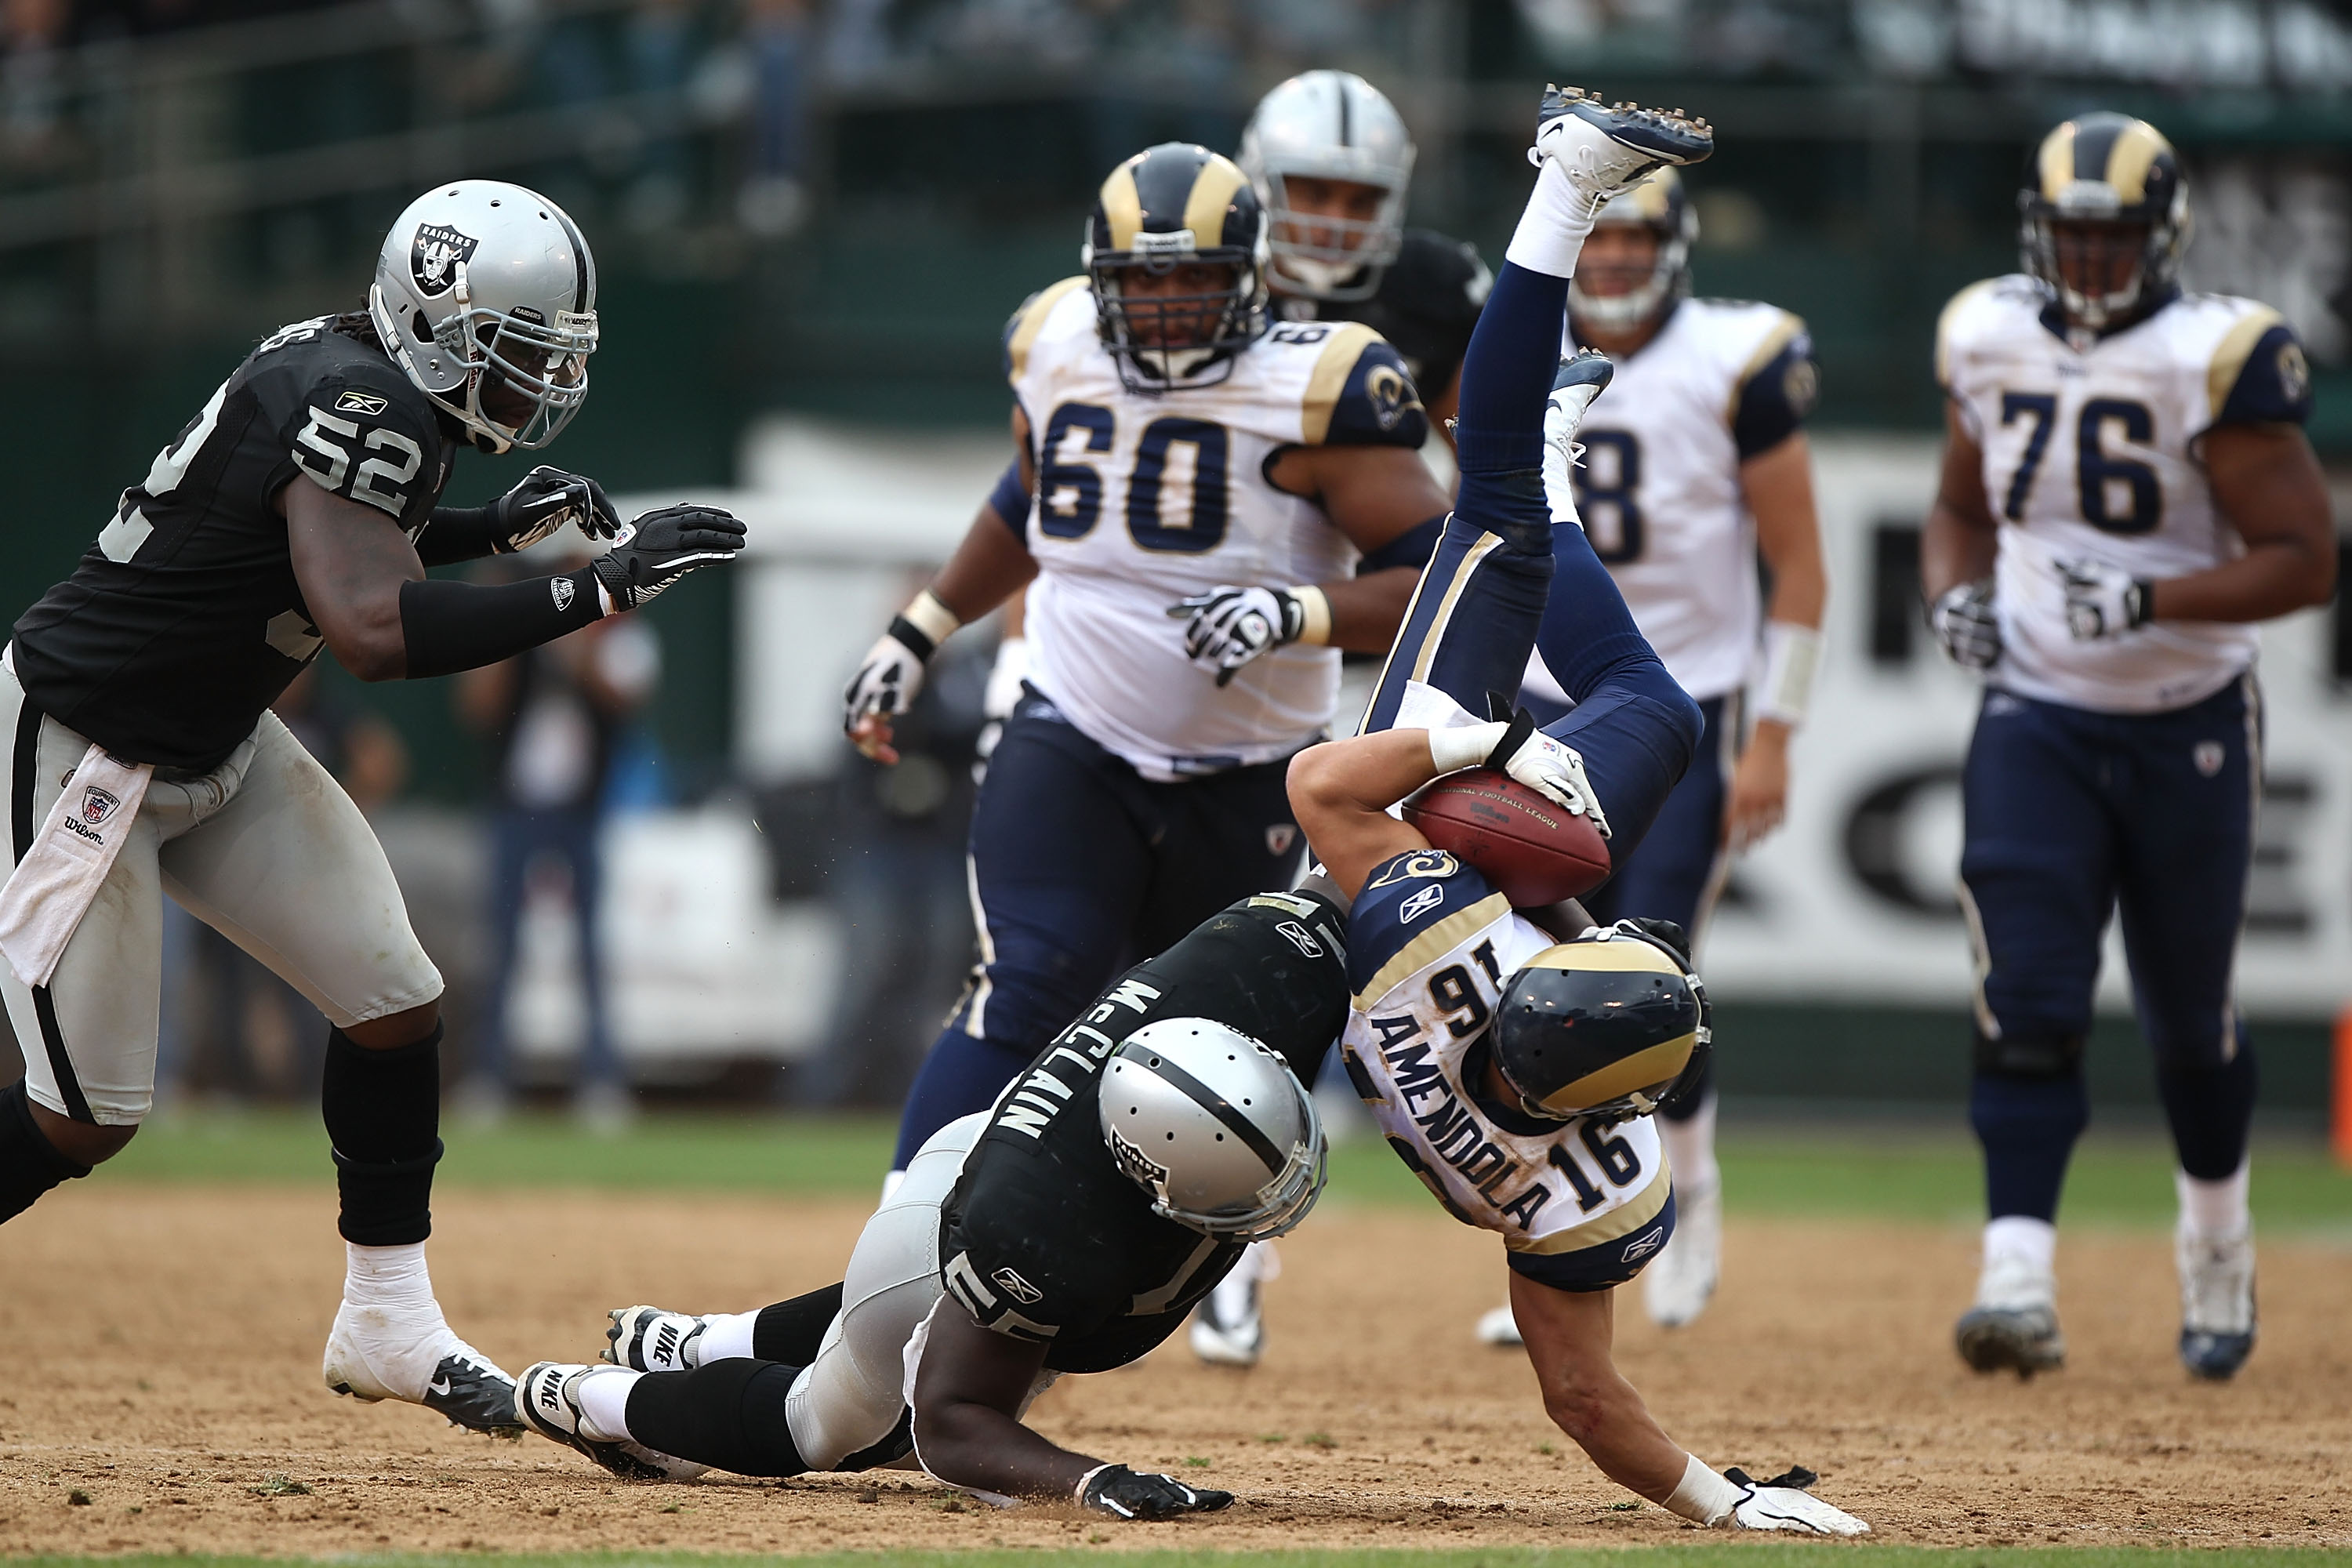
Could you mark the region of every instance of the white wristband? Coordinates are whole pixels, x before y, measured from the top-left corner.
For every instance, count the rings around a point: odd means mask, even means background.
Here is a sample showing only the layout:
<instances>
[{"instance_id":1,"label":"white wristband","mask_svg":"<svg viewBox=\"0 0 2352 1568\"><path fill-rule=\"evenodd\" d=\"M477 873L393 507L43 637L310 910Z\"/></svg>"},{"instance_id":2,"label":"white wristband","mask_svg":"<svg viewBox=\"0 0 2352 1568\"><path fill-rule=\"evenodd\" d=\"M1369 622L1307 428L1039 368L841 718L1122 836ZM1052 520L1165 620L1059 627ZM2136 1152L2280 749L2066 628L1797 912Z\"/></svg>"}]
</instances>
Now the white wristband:
<instances>
[{"instance_id":1,"label":"white wristband","mask_svg":"<svg viewBox=\"0 0 2352 1568\"><path fill-rule=\"evenodd\" d=\"M1738 1488L1694 1456L1687 1456L1687 1466L1683 1479L1662 1506L1684 1518L1708 1528L1728 1520L1742 1497Z\"/></svg>"},{"instance_id":2,"label":"white wristband","mask_svg":"<svg viewBox=\"0 0 2352 1568\"><path fill-rule=\"evenodd\" d=\"M1426 731L1427 743L1433 766L1443 774L1483 764L1510 726L1500 721Z\"/></svg>"},{"instance_id":3,"label":"white wristband","mask_svg":"<svg viewBox=\"0 0 2352 1568\"><path fill-rule=\"evenodd\" d=\"M1331 612L1328 597L1321 588L1312 585L1298 585L1286 590L1302 608L1302 625L1297 642L1323 647L1329 643L1331 631Z\"/></svg>"},{"instance_id":4,"label":"white wristband","mask_svg":"<svg viewBox=\"0 0 2352 1568\"><path fill-rule=\"evenodd\" d=\"M945 641L962 623L957 616L927 587L901 613L906 620L925 636L930 638L935 647Z\"/></svg>"},{"instance_id":5,"label":"white wristband","mask_svg":"<svg viewBox=\"0 0 2352 1568\"><path fill-rule=\"evenodd\" d=\"M1757 718L1779 721L1793 729L1801 723L1808 710L1813 681L1820 663L1822 635L1818 630L1787 622L1768 621L1764 628L1764 669L1758 689Z\"/></svg>"}]
</instances>

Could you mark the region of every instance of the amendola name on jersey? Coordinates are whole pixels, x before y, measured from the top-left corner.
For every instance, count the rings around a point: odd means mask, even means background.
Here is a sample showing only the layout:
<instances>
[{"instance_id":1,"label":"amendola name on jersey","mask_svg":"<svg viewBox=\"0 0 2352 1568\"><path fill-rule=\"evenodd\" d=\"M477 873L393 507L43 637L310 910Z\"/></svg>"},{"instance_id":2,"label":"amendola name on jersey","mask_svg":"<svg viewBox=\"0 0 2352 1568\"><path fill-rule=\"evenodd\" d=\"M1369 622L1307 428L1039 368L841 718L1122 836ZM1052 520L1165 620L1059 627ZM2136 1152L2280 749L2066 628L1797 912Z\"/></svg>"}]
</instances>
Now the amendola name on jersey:
<instances>
[{"instance_id":1,"label":"amendola name on jersey","mask_svg":"<svg viewBox=\"0 0 2352 1568\"><path fill-rule=\"evenodd\" d=\"M1013 316L1006 340L1007 374L1030 429L1038 483L1024 537L1041 571L1026 602L1033 682L1080 731L1156 781L1276 760L1314 741L1331 721L1341 668L1339 650L1294 643L1248 663L1224 688L1183 653L1183 624L1164 613L1179 598L1223 584L1279 587L1345 577L1359 553L1315 502L1276 489L1264 472L1276 454L1296 445L1385 445L1418 449L1426 436L1426 416L1399 354L1372 330L1357 323L1280 323L1240 353L1226 381L1148 395L1128 392L1097 336L1096 300L1082 277L1044 289Z\"/></svg>"},{"instance_id":2,"label":"amendola name on jersey","mask_svg":"<svg viewBox=\"0 0 2352 1568\"><path fill-rule=\"evenodd\" d=\"M2104 336L2069 335L2045 287L2023 274L1982 281L1960 291L1944 310L1937 333L1937 377L1982 453L1984 492L2000 526L1995 598L2004 648L1990 682L2020 695L2100 711L2165 711L2202 700L2252 666L2260 644L2254 626L2161 621L2108 639L2075 640L2068 631L2061 563L2089 558L2152 580L2202 570L2241 555L2244 544L2216 506L2201 461L2200 437L2220 424L2302 423L2310 414L2309 377L2301 344L2276 311L2250 300L2183 293L2133 325Z\"/></svg>"},{"instance_id":3,"label":"amendola name on jersey","mask_svg":"<svg viewBox=\"0 0 2352 1568\"><path fill-rule=\"evenodd\" d=\"M1477 872L1444 851L1425 848L1394 858L1375 868L1351 910L1348 975L1355 995L1342 1046L1343 1064L1391 1146L1458 1220L1501 1234L1511 1268L1539 1282L1572 1291L1606 1289L1632 1279L1671 1235L1675 1215L1671 1177L1652 1118L1617 1123L1542 1121L1493 1100L1481 1088L1489 1058L1488 1029L1505 979L1554 941L1521 916Z\"/></svg>"},{"instance_id":4,"label":"amendola name on jersey","mask_svg":"<svg viewBox=\"0 0 2352 1568\"><path fill-rule=\"evenodd\" d=\"M1702 701L1740 689L1748 680L1760 630L1761 599L1754 562L1754 525L1740 485L1739 466L1797 432L1812 408L1818 385L1809 337L1800 318L1773 306L1745 301L1693 299L1678 302L1653 339L1633 354L1616 358L1614 376L1579 429L1584 461L1573 474L1580 513L1598 556L1609 567L1640 628L1684 689ZM1538 654L1531 658L1528 685L1533 693L1563 704L1567 700Z\"/></svg>"},{"instance_id":5,"label":"amendola name on jersey","mask_svg":"<svg viewBox=\"0 0 2352 1568\"><path fill-rule=\"evenodd\" d=\"M414 535L428 520L448 476L452 452L433 406L384 353L332 330L334 317L288 325L261 343L152 463L71 574L26 612L13 629L12 665L26 691L44 711L126 759L199 771L215 767L250 734L260 715L322 645L295 579L278 493L299 475L383 514Z\"/></svg>"}]
</instances>

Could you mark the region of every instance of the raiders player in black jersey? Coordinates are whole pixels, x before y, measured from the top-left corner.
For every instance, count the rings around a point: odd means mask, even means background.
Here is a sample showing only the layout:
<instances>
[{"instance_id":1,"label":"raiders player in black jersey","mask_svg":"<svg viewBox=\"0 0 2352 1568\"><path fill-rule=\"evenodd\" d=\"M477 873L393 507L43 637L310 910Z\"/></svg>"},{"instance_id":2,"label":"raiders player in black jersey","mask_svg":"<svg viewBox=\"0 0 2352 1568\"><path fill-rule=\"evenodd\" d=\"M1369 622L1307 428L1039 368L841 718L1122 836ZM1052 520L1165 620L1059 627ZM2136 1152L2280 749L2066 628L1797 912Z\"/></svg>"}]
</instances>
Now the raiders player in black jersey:
<instances>
[{"instance_id":1,"label":"raiders player in black jersey","mask_svg":"<svg viewBox=\"0 0 2352 1568\"><path fill-rule=\"evenodd\" d=\"M708 1466L761 1477L866 1468L913 1454L932 1476L990 1497L1066 1498L1127 1518L1223 1508L1231 1497L1062 1449L1019 1423L1031 1398L1060 1373L1104 1371L1137 1361L1170 1335L1254 1239L1282 1233L1303 1218L1322 1184L1323 1136L1297 1073L1316 1070L1349 1008L1340 910L1320 896L1287 892L1239 901L1119 979L1034 1061L991 1110L953 1121L927 1142L861 1237L841 1285L755 1312L698 1317L639 1306L613 1312L611 1366L539 1363L523 1375L518 1406L529 1425L626 1476L679 1479Z\"/></svg>"},{"instance_id":2,"label":"raiders player in black jersey","mask_svg":"<svg viewBox=\"0 0 2352 1568\"><path fill-rule=\"evenodd\" d=\"M15 740L5 783L15 868L0 895L0 987L27 1064L24 1079L0 1092L0 1222L122 1149L151 1108L157 1032L161 900L165 892L274 969L330 1019L322 1106L339 1173L348 1276L323 1368L337 1393L425 1404L474 1429L513 1428L511 1379L450 1331L433 1296L423 1254L437 1131L440 976L415 941L384 855L356 807L268 708L323 647L363 680L428 677L492 663L649 600L686 573L740 549L742 525L709 508L672 507L622 527L596 483L545 466L481 509L438 505L459 446L495 454L545 446L582 406L596 334L594 266L581 231L553 203L512 184L464 180L419 197L389 233L364 311L291 324L261 342L152 463L73 574L21 616L0 665L0 698ZM525 548L571 522L613 548L583 570L497 587L425 579L425 567Z\"/></svg>"}]
</instances>

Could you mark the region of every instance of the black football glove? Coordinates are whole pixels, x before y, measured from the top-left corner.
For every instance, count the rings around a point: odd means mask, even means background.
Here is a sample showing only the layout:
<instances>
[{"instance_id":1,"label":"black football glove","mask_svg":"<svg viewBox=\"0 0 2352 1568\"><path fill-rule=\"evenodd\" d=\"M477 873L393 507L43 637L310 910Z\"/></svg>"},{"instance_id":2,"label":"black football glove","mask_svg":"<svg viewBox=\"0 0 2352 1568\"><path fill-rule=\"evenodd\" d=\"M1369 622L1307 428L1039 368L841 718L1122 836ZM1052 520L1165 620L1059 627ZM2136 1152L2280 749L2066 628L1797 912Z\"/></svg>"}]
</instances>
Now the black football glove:
<instances>
[{"instance_id":1,"label":"black football glove","mask_svg":"<svg viewBox=\"0 0 2352 1568\"><path fill-rule=\"evenodd\" d=\"M1165 1475L1136 1472L1122 1465L1105 1464L1089 1472L1080 1482L1076 1496L1081 1507L1130 1520L1160 1520L1189 1513L1216 1511L1230 1506L1234 1498L1229 1491L1194 1489Z\"/></svg>"},{"instance_id":2,"label":"black football glove","mask_svg":"<svg viewBox=\"0 0 2352 1568\"><path fill-rule=\"evenodd\" d=\"M493 552L503 553L522 551L551 536L568 523L577 523L584 536L596 541L613 540L621 532L621 525L603 488L593 479L543 465L532 468L516 486L484 508L493 538Z\"/></svg>"},{"instance_id":3,"label":"black football glove","mask_svg":"<svg viewBox=\"0 0 2352 1568\"><path fill-rule=\"evenodd\" d=\"M722 510L687 502L644 514L618 532L611 550L592 563L596 577L618 612L639 608L694 569L729 561L744 548L744 523Z\"/></svg>"}]
</instances>

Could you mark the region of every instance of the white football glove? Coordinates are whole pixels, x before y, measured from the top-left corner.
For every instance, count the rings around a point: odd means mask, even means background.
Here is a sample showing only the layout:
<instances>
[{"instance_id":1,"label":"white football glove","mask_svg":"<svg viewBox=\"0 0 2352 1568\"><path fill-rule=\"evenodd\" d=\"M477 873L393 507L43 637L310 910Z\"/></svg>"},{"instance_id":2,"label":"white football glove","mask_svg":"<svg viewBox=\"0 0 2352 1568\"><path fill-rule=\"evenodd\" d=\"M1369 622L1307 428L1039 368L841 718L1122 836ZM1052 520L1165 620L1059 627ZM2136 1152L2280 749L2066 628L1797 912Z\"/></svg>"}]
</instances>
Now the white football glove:
<instances>
[{"instance_id":1,"label":"white football glove","mask_svg":"<svg viewBox=\"0 0 2352 1568\"><path fill-rule=\"evenodd\" d=\"M2119 636L2147 623L2147 584L2120 568L2087 559L2058 563L2065 583L2066 615L2070 632L2074 639L2086 641Z\"/></svg>"},{"instance_id":2,"label":"white football glove","mask_svg":"<svg viewBox=\"0 0 2352 1568\"><path fill-rule=\"evenodd\" d=\"M1868 1524L1801 1489L1818 1479L1810 1471L1796 1468L1769 1482L1757 1483L1736 1467L1726 1470L1723 1476L1743 1492L1727 1522L1738 1528L1849 1537L1870 1532Z\"/></svg>"},{"instance_id":3,"label":"white football glove","mask_svg":"<svg viewBox=\"0 0 2352 1568\"><path fill-rule=\"evenodd\" d=\"M1306 608L1297 595L1278 589L1222 585L1190 596L1167 608L1169 617L1187 620L1183 641L1188 658L1218 670L1216 684L1223 688L1244 666L1278 647L1297 640L1306 626Z\"/></svg>"},{"instance_id":4,"label":"white football glove","mask_svg":"<svg viewBox=\"0 0 2352 1568\"><path fill-rule=\"evenodd\" d=\"M1537 729L1531 714L1523 708L1507 726L1486 762L1575 815L1584 815L1605 840L1612 837L1611 827L1587 776L1580 752Z\"/></svg>"},{"instance_id":5,"label":"white football glove","mask_svg":"<svg viewBox=\"0 0 2352 1568\"><path fill-rule=\"evenodd\" d=\"M1986 669L1997 663L2003 650L1990 581L1979 581L1957 584L1937 599L1927 613L1930 626L1946 654L1955 664L1966 668Z\"/></svg>"},{"instance_id":6,"label":"white football glove","mask_svg":"<svg viewBox=\"0 0 2352 1568\"><path fill-rule=\"evenodd\" d=\"M901 638L902 617L873 645L845 690L843 729L846 735L866 717L894 718L909 710L922 689L929 649L919 651Z\"/></svg>"}]
</instances>

